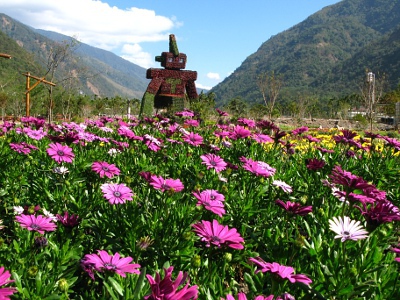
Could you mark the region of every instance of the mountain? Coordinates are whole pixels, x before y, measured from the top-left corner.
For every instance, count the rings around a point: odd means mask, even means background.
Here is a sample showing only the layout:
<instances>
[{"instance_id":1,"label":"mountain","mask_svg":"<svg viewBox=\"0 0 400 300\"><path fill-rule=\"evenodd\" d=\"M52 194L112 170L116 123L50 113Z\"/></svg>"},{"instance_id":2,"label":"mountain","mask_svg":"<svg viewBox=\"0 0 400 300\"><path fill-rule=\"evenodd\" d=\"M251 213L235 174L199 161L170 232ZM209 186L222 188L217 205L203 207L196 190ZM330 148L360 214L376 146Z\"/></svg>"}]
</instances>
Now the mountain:
<instances>
[{"instance_id":1,"label":"mountain","mask_svg":"<svg viewBox=\"0 0 400 300\"><path fill-rule=\"evenodd\" d=\"M397 62L399 50L400 0L344 0L336 4L329 6L310 16L302 22L272 37L261 45L257 51L246 58L240 66L226 79L211 90L216 94L217 103L221 105L227 103L231 99L239 97L249 103L262 102L261 93L256 84L256 78L261 74L272 71L283 76L284 86L280 95L280 100L294 99L300 95L305 93L327 98L332 97L338 97L359 91L359 83L365 76L366 69L387 74L391 87L395 87L399 82L400 67Z\"/></svg>"},{"instance_id":2,"label":"mountain","mask_svg":"<svg viewBox=\"0 0 400 300\"><path fill-rule=\"evenodd\" d=\"M11 55L13 59L0 58L0 76L1 80L0 83L2 90L6 87L11 89L14 87L19 86L25 88L25 77L21 74L29 71L35 73L43 72L43 70L39 64L34 62L33 55L18 45L16 41L9 37L4 33L0 30L0 52L6 54Z\"/></svg>"},{"instance_id":3,"label":"mountain","mask_svg":"<svg viewBox=\"0 0 400 300\"><path fill-rule=\"evenodd\" d=\"M101 97L111 97L118 96L132 98L141 98L149 81L145 78L146 70L110 52L81 43L70 37L58 33L35 29L25 25L3 14L0 14L0 32L4 33L15 41L21 47L32 56L30 60L34 59L45 70L48 62L48 58L52 50L60 45L74 44L72 52L72 57L66 63L61 70L56 73L56 82L61 80L67 77L66 72L73 75L78 82L76 89L82 93L91 95L94 94ZM2 42L0 51L4 51ZM40 71L36 76L41 76Z\"/></svg>"}]
</instances>

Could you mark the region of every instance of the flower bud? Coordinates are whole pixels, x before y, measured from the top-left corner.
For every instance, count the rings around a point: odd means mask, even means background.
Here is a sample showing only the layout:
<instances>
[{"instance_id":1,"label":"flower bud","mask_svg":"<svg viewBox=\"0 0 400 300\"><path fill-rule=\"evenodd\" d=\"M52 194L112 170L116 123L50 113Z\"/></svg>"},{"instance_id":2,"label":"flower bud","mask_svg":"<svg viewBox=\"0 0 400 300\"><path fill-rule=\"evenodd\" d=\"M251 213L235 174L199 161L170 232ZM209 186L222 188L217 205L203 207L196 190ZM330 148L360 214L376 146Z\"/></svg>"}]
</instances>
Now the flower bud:
<instances>
[{"instance_id":1,"label":"flower bud","mask_svg":"<svg viewBox=\"0 0 400 300\"><path fill-rule=\"evenodd\" d=\"M61 278L57 283L59 289L63 292L67 292L69 288L69 286L68 282L65 278Z\"/></svg>"},{"instance_id":2,"label":"flower bud","mask_svg":"<svg viewBox=\"0 0 400 300\"><path fill-rule=\"evenodd\" d=\"M231 262L232 260L232 254L227 252L225 253L224 254L224 260L227 262Z\"/></svg>"},{"instance_id":3,"label":"flower bud","mask_svg":"<svg viewBox=\"0 0 400 300\"><path fill-rule=\"evenodd\" d=\"M197 268L201 266L201 259L200 255L194 255L192 258L191 262L192 266Z\"/></svg>"},{"instance_id":4,"label":"flower bud","mask_svg":"<svg viewBox=\"0 0 400 300\"><path fill-rule=\"evenodd\" d=\"M188 241L192 239L192 234L190 231L188 232L183 233L183 236L184 240Z\"/></svg>"},{"instance_id":5,"label":"flower bud","mask_svg":"<svg viewBox=\"0 0 400 300\"><path fill-rule=\"evenodd\" d=\"M43 236L39 236L34 239L34 243L35 247L39 248L43 248L47 246L48 244L48 240Z\"/></svg>"},{"instance_id":6,"label":"flower bud","mask_svg":"<svg viewBox=\"0 0 400 300\"><path fill-rule=\"evenodd\" d=\"M29 215L30 214L35 214L36 210L35 211L35 206L31 205L32 206L29 206L27 211Z\"/></svg>"},{"instance_id":7,"label":"flower bud","mask_svg":"<svg viewBox=\"0 0 400 300\"><path fill-rule=\"evenodd\" d=\"M38 271L38 267L36 266L31 266L30 268L29 266L28 273L27 271L29 277L35 277L37 275Z\"/></svg>"}]
</instances>

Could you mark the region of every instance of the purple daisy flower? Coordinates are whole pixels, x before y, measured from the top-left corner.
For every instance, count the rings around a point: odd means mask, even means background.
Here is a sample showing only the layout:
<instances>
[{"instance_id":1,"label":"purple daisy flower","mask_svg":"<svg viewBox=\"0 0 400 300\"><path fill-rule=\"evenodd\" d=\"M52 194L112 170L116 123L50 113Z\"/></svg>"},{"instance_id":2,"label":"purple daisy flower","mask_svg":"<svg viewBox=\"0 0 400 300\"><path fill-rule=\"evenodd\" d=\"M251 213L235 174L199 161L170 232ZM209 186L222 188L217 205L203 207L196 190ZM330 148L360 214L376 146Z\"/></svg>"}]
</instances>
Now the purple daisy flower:
<instances>
[{"instance_id":1,"label":"purple daisy flower","mask_svg":"<svg viewBox=\"0 0 400 300\"><path fill-rule=\"evenodd\" d=\"M342 169L339 165L336 165L333 169L329 177L334 184L338 184L351 189L363 189L371 187L371 185L362 178Z\"/></svg>"},{"instance_id":2,"label":"purple daisy flower","mask_svg":"<svg viewBox=\"0 0 400 300\"><path fill-rule=\"evenodd\" d=\"M307 169L314 171L316 171L322 169L325 165L326 164L325 161L316 158L312 158L310 159L306 159L306 161L305 161Z\"/></svg>"},{"instance_id":3,"label":"purple daisy flower","mask_svg":"<svg viewBox=\"0 0 400 300\"><path fill-rule=\"evenodd\" d=\"M286 203L279 199L275 201L276 204L284 209L289 213L298 215L302 216L307 215L307 214L312 212L312 206L301 206L301 204L295 202L287 201Z\"/></svg>"},{"instance_id":4,"label":"purple daisy flower","mask_svg":"<svg viewBox=\"0 0 400 300\"><path fill-rule=\"evenodd\" d=\"M65 227L72 227L70 228L77 226L80 222L79 216L75 214L69 215L68 211L66 211L65 210L64 215L56 214L56 217L58 221L62 223Z\"/></svg>"}]
</instances>

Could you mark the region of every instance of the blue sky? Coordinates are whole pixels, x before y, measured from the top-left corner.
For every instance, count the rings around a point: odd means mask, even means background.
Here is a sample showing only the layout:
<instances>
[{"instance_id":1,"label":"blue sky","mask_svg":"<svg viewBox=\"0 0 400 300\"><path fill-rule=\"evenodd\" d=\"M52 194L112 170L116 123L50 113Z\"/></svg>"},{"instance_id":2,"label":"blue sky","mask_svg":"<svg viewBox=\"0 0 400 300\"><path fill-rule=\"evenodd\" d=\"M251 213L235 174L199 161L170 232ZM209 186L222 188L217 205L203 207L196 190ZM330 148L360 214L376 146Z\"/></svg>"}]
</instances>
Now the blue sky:
<instances>
[{"instance_id":1,"label":"blue sky","mask_svg":"<svg viewBox=\"0 0 400 300\"><path fill-rule=\"evenodd\" d=\"M336 0L252 0L248 1L230 0L205 0L201 1L167 0L117 0L14 0L10 1L0 0L0 11L21 22L35 28L49 30L76 37L81 42L111 51L145 68L161 66L153 58L168 50L168 34L173 33L177 38L179 51L185 53L189 58L185 69L198 71L197 87L210 88L220 82L242 64L242 62L272 36L290 28L324 7L340 2Z\"/></svg>"}]
</instances>

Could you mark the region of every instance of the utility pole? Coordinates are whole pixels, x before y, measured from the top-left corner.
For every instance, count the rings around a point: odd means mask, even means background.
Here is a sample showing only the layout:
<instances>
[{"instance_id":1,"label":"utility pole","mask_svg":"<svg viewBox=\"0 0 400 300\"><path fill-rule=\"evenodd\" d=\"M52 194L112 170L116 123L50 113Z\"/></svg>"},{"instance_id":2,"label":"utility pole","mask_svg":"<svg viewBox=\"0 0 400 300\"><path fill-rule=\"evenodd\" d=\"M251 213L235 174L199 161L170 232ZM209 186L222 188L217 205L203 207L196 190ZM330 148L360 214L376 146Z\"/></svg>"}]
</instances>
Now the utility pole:
<instances>
[{"instance_id":1,"label":"utility pole","mask_svg":"<svg viewBox=\"0 0 400 300\"><path fill-rule=\"evenodd\" d=\"M372 133L372 126L373 114L373 110L375 103L375 74L372 72L368 72L367 75L367 80L369 89L368 92L368 111L370 122L370 130Z\"/></svg>"}]
</instances>

